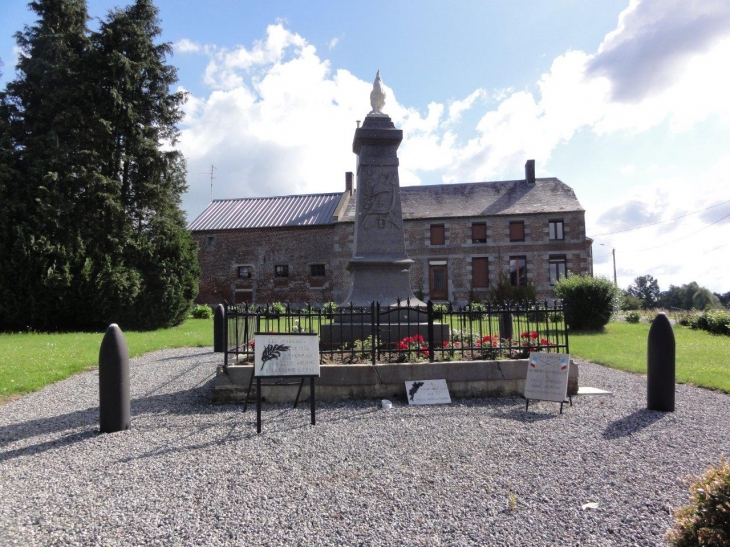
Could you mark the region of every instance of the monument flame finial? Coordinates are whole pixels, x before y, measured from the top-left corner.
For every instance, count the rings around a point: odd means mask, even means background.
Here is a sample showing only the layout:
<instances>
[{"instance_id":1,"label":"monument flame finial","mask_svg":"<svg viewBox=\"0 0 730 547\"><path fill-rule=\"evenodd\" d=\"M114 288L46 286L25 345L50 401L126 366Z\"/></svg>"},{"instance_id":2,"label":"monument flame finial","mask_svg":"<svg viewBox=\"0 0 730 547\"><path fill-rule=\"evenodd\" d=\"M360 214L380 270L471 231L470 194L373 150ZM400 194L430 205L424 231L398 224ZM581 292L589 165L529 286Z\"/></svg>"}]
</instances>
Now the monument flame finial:
<instances>
[{"instance_id":1,"label":"monument flame finial","mask_svg":"<svg viewBox=\"0 0 730 547\"><path fill-rule=\"evenodd\" d=\"M384 107L386 95L382 87L382 81L380 76L380 72L378 69L370 96L370 100L372 111L367 115L383 115L382 108Z\"/></svg>"}]
</instances>

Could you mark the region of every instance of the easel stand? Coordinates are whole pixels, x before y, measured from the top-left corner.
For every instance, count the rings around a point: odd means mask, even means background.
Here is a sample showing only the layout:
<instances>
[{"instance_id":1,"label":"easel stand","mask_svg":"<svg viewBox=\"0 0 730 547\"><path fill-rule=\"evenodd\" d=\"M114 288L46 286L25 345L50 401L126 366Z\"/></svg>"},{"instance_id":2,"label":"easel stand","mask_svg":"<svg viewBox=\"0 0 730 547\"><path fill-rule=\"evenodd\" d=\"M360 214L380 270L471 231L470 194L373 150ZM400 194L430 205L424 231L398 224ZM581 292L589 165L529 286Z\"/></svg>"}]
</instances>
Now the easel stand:
<instances>
[{"instance_id":1,"label":"easel stand","mask_svg":"<svg viewBox=\"0 0 730 547\"><path fill-rule=\"evenodd\" d=\"M302 388L306 379L310 378L310 404L311 424L316 426L316 418L315 411L316 407L315 386L315 380L316 376L301 376L299 387L293 408L297 407ZM257 423L257 433L261 434L262 424L261 414L262 398L261 390L262 388L262 376L256 376L256 388L257 392L256 399ZM243 412L246 412L254 377L252 374L244 404ZM277 386L286 386L297 385L292 383L281 383L278 381L273 384L265 384L270 387ZM281 379L291 378L291 376L265 376L265 378Z\"/></svg>"},{"instance_id":2,"label":"easel stand","mask_svg":"<svg viewBox=\"0 0 730 547\"><path fill-rule=\"evenodd\" d=\"M568 395L568 401L563 400L564 401L560 401L560 414L564 413L563 412L563 406L566 402L570 402L569 403L571 407L573 406L572 401L572 396ZM529 403L530 399L526 397L526 406L525 410L528 411L529 407ZM552 401L555 402L559 402L557 401ZM537 400L539 399L535 399L533 400Z\"/></svg>"}]
</instances>

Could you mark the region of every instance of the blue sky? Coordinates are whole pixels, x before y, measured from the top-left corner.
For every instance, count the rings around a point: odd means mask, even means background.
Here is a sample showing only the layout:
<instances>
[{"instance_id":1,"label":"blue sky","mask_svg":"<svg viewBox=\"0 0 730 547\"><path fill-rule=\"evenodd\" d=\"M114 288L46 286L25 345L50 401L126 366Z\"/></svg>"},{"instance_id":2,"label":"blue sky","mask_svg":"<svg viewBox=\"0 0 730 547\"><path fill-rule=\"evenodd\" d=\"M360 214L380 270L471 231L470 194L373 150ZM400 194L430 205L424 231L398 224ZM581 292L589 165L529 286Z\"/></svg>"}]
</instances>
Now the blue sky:
<instances>
[{"instance_id":1,"label":"blue sky","mask_svg":"<svg viewBox=\"0 0 730 547\"><path fill-rule=\"evenodd\" d=\"M342 191L345 171L355 169L351 145L355 123L370 111L368 95L379 68L388 94L385 110L406 135L400 149L402 185L523 178L525 159L535 158L537 176L555 176L572 186L586 211L588 237L594 237L595 273L612 276L611 248L615 248L619 285L626 288L637 275L653 274L663 289L694 281L720 292L730 291L730 102L730 2L726 0L535 0L438 2L434 1L336 2L197 0L158 0L164 40L174 44L180 86L190 92L179 145L188 160L188 192L182 200L190 221L210 202L209 166L215 165L214 198ZM12 34L34 20L24 1L2 0L0 11L0 57L4 61L2 85L11 77L16 56ZM88 0L90 16L99 17L125 1Z\"/></svg>"}]
</instances>

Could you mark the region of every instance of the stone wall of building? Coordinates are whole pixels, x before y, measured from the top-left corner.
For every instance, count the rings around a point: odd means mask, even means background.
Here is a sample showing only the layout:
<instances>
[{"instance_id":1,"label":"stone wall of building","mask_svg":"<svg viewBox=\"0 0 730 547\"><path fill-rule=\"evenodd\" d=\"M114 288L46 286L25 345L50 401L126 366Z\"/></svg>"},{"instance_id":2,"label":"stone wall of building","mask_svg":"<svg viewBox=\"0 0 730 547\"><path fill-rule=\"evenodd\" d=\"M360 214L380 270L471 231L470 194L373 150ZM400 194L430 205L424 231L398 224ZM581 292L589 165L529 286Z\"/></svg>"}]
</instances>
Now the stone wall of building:
<instances>
[{"instance_id":1,"label":"stone wall of building","mask_svg":"<svg viewBox=\"0 0 730 547\"><path fill-rule=\"evenodd\" d=\"M488 273L489 285L493 286L501 271L509 275L511 257L525 257L526 263L527 279L536 286L539 298L553 298L553 292L550 280L550 258L565 256L566 270L576 274L590 273L589 247L586 242L584 214L580 211L558 215L552 213L511 216L409 220L405 221L407 255L416 262L411 269L411 281L414 291L428 299L430 286L429 265L445 263L448 273L448 300L457 301L480 300L486 298L489 288L473 288L472 283L472 259L478 257L488 258ZM564 240L549 240L549 224L550 220L563 220ZM431 225L444 225L445 245L431 245L430 240L430 229ZM487 241L483 243L472 243L472 227L473 223L486 223ZM524 241L510 241L510 221L524 222Z\"/></svg>"},{"instance_id":2,"label":"stone wall of building","mask_svg":"<svg viewBox=\"0 0 730 547\"><path fill-rule=\"evenodd\" d=\"M192 235L199 243L199 257L202 273L198 303L214 304L223 300L248 301L263 303L276 301L298 303L342 302L347 296L350 277L346 267L353 254L354 223L340 222L332 225L306 227L256 229L232 231L197 232ZM488 279L491 287L501 272L509 274L511 256L525 256L527 279L537 287L539 298L551 298L553 294L550 282L550 259L564 256L566 269L575 274L590 273L590 246L586 240L584 215L581 211L562 214L548 213L514 216L404 220L404 229L407 255L415 261L410 271L411 285L416 295L425 299L430 298L429 267L433 262L445 264L447 272L448 300L462 302L485 299L489 288L472 288L472 258L485 256L488 260ZM472 243L472 223L486 222L487 243ZM429 228L434 224L444 225L445 241L444 245L431 245ZM525 241L510 241L510 221L524 221ZM562 220L564 240L549 240L549 221ZM282 278L274 275L276 265L288 266L288 277ZM312 265L325 265L325 277L312 276ZM238 266L250 267L251 278L238 277Z\"/></svg>"},{"instance_id":3,"label":"stone wall of building","mask_svg":"<svg viewBox=\"0 0 730 547\"><path fill-rule=\"evenodd\" d=\"M331 261L334 225L309 227L252 229L230 231L196 232L192 234L199 246L198 256L202 274L197 302L211 304L227 301L264 303L271 302L332 302L333 265ZM288 276L276 277L276 266L286 266ZM312 266L316 273L323 265L325 276L313 275ZM250 277L242 277L239 273L239 268L244 268L240 273L247 274L250 268Z\"/></svg>"}]
</instances>

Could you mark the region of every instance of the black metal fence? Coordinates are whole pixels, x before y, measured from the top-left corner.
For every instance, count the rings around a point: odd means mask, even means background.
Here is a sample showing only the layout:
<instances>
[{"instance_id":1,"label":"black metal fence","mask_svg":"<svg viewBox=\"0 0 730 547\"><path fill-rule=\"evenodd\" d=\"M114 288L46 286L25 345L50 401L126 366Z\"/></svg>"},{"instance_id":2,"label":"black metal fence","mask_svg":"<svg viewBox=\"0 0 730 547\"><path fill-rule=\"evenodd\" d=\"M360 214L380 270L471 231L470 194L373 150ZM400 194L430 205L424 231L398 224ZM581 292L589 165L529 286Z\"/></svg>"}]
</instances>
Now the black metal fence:
<instances>
[{"instance_id":1,"label":"black metal fence","mask_svg":"<svg viewBox=\"0 0 730 547\"><path fill-rule=\"evenodd\" d=\"M323 363L370 363L466 360L485 360L526 358L532 350L569 353L568 335L561 301L526 304L473 303L462 307L429 303L418 308L401 301L395 306L381 307L377 302L368 307L293 306L276 303L264 306L226 304L224 365L253 360L256 332L318 333L320 340L320 358Z\"/></svg>"}]
</instances>

